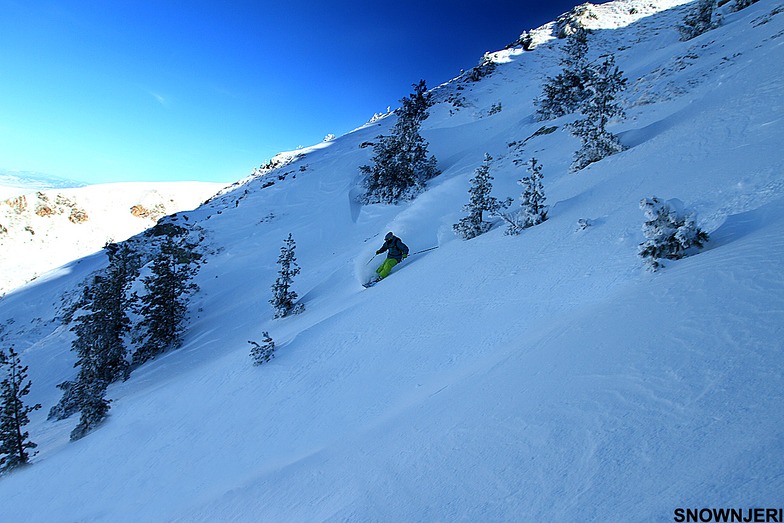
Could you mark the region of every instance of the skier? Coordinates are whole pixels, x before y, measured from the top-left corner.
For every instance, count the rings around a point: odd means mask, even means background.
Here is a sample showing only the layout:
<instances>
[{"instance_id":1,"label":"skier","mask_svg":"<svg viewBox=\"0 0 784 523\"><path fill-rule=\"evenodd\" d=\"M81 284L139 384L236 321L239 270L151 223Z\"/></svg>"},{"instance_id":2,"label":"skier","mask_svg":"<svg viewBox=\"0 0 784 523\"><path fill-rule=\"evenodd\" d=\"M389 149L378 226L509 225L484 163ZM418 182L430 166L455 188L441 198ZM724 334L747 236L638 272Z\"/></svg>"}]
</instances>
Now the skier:
<instances>
[{"instance_id":1,"label":"skier","mask_svg":"<svg viewBox=\"0 0 784 523\"><path fill-rule=\"evenodd\" d=\"M377 277L375 281L379 281L389 275L393 267L407 257L410 249L397 237L392 232L388 232L385 236L385 241L381 248L376 251L376 255L387 252L387 259L376 269Z\"/></svg>"}]
</instances>

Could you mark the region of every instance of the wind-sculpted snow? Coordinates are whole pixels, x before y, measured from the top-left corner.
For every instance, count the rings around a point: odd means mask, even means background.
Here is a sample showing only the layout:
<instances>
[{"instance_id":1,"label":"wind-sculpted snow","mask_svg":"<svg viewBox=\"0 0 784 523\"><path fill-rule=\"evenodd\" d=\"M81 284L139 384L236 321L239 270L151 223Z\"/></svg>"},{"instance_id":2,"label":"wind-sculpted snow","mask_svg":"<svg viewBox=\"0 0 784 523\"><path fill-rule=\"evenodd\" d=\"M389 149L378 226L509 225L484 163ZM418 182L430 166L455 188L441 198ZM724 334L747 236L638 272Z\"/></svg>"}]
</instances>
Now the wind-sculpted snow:
<instances>
[{"instance_id":1,"label":"wind-sculpted snow","mask_svg":"<svg viewBox=\"0 0 784 523\"><path fill-rule=\"evenodd\" d=\"M723 25L688 42L679 42L676 26L691 6L682 2L643 2L661 8L623 24L610 19L591 36L593 57L611 50L630 81L625 96L627 119L609 124L628 149L571 174L568 168L580 143L564 129L576 114L538 123L533 117L543 78L557 73L561 40L548 40L531 51L510 52L495 71L475 82L458 79L442 86L422 131L442 171L415 200L397 205L358 206L359 168L371 159L369 143L395 123L393 114L313 149L281 167L246 180L197 209L169 219L178 226L199 227L204 255L181 349L163 354L107 389L112 408L106 422L78 442L67 442L77 420L45 421L45 411L60 398L56 384L73 377L72 335L60 319L88 274L106 264L101 253L69 265L0 300L0 340L20 352L33 384L28 400L45 408L31 415L30 436L40 446L31 466L0 479L0 521L671 521L678 509L781 507L784 488L784 380L781 341L784 318L784 151L784 81L778 64L784 63L784 17L779 2L762 0L735 14L724 8ZM548 219L516 236L503 235L503 224L466 242L451 232L468 200L469 180L489 152L496 198L518 198L527 160L538 158L549 208ZM637 251L644 238L640 199L681 200L712 238L700 252L648 273ZM281 247L290 232L301 272L292 285L307 309L300 315L276 320L269 301ZM359 285L384 258L374 254L391 230L414 251L439 247L407 258L388 278L368 290ZM248 341L262 342L265 331L275 342L275 359L255 367ZM641 1L594 7L618 17Z\"/></svg>"}]
</instances>

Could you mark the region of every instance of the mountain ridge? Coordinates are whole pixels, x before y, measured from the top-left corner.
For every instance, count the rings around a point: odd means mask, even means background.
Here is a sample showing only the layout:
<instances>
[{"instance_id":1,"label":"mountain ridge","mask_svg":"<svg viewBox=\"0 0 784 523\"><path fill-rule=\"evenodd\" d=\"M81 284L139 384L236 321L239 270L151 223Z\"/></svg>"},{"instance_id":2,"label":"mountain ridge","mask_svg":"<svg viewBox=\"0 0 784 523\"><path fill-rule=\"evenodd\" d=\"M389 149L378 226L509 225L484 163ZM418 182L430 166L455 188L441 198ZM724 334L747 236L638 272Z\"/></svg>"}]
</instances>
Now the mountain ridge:
<instances>
[{"instance_id":1,"label":"mountain ridge","mask_svg":"<svg viewBox=\"0 0 784 523\"><path fill-rule=\"evenodd\" d=\"M85 186L85 183L41 173L29 171L16 171L0 169L0 198L8 198L18 196L22 194L45 190L71 188Z\"/></svg>"}]
</instances>

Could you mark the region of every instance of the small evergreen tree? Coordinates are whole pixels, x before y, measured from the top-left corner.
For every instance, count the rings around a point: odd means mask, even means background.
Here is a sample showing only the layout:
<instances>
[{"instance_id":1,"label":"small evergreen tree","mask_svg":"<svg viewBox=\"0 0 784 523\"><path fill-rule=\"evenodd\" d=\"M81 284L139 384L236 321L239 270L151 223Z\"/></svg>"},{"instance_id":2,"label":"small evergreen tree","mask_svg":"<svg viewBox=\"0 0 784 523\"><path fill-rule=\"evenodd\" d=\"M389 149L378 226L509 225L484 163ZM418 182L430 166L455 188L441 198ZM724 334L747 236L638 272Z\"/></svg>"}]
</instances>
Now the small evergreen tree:
<instances>
[{"instance_id":1,"label":"small evergreen tree","mask_svg":"<svg viewBox=\"0 0 784 523\"><path fill-rule=\"evenodd\" d=\"M528 164L528 169L531 174L518 182L524 189L521 198L521 210L523 227L525 228L537 225L546 220L549 208L545 203L546 199L543 184L542 166L535 158L531 158Z\"/></svg>"},{"instance_id":2,"label":"small evergreen tree","mask_svg":"<svg viewBox=\"0 0 784 523\"><path fill-rule=\"evenodd\" d=\"M553 78L548 78L545 82L542 96L533 102L537 106L536 117L539 121L552 119L575 112L590 95L588 87L593 71L587 62L588 42L587 36L588 32L581 28L568 36L564 48L564 56L561 60L562 71Z\"/></svg>"},{"instance_id":3,"label":"small evergreen tree","mask_svg":"<svg viewBox=\"0 0 784 523\"><path fill-rule=\"evenodd\" d=\"M683 24L678 26L682 41L690 40L718 26L713 20L713 16L716 5L716 0L699 0L696 7L688 12L683 20Z\"/></svg>"},{"instance_id":4,"label":"small evergreen tree","mask_svg":"<svg viewBox=\"0 0 784 523\"><path fill-rule=\"evenodd\" d=\"M541 172L542 166L535 158L531 158L528 163L528 169L531 175L520 180L518 182L524 189L521 195L521 208L516 212L511 213L499 212L498 214L507 224L506 235L516 235L521 233L523 229L537 225L546 220L549 207L545 205L545 198ZM511 200L501 204L504 208L511 204Z\"/></svg>"},{"instance_id":5,"label":"small evergreen tree","mask_svg":"<svg viewBox=\"0 0 784 523\"><path fill-rule=\"evenodd\" d=\"M263 334L263 346L254 341L248 341L252 346L250 354L254 361L254 365L260 365L269 361L274 358L275 344L268 332L264 331Z\"/></svg>"},{"instance_id":6,"label":"small evergreen tree","mask_svg":"<svg viewBox=\"0 0 784 523\"><path fill-rule=\"evenodd\" d=\"M655 271L662 266L660 259L679 259L685 256L690 248L702 248L705 242L709 240L708 234L696 226L694 215L685 211L682 202L676 199L665 201L653 197L641 199L640 206L647 219L643 226L643 232L647 240L640 245L639 255L645 259L649 269Z\"/></svg>"},{"instance_id":7,"label":"small evergreen tree","mask_svg":"<svg viewBox=\"0 0 784 523\"><path fill-rule=\"evenodd\" d=\"M152 275L143 279L147 294L141 297L141 313L144 318L139 324L146 329L144 343L133 353L133 365L140 365L167 350L179 348L181 341L182 330L187 311L187 300L190 294L198 290L198 286L191 281L199 268L191 265L195 257L191 250L193 246L189 245L179 246L172 237L167 236L160 246L160 250L151 265Z\"/></svg>"},{"instance_id":8,"label":"small evergreen tree","mask_svg":"<svg viewBox=\"0 0 784 523\"><path fill-rule=\"evenodd\" d=\"M304 304L295 302L298 296L296 292L291 289L294 277L300 273L300 269L296 262L295 251L296 245L290 233L283 246L277 262L280 266L278 277L272 287L273 297L269 301L275 310L275 318L282 318L294 314L298 314L304 311Z\"/></svg>"},{"instance_id":9,"label":"small evergreen tree","mask_svg":"<svg viewBox=\"0 0 784 523\"><path fill-rule=\"evenodd\" d=\"M591 93L582 105L581 110L583 117L570 125L570 129L573 135L581 139L582 143L581 149L576 152L574 161L571 168L575 171L625 149L614 134L607 131L606 127L611 118L623 118L625 113L617 97L618 93L625 89L627 81L623 74L615 64L613 55L608 55L596 70L589 86Z\"/></svg>"},{"instance_id":10,"label":"small evergreen tree","mask_svg":"<svg viewBox=\"0 0 784 523\"><path fill-rule=\"evenodd\" d=\"M461 219L459 223L453 225L453 229L458 236L465 240L473 238L486 232L492 227L491 223L483 221L483 213L498 214L504 205L491 195L493 178L490 174L490 165L493 159L489 154L485 154L483 165L476 169L474 178L470 180L471 186L469 190L469 203L462 209L470 214Z\"/></svg>"},{"instance_id":11,"label":"small evergreen tree","mask_svg":"<svg viewBox=\"0 0 784 523\"><path fill-rule=\"evenodd\" d=\"M362 199L363 203L396 203L401 200L413 198L424 186L425 182L439 174L434 156L428 157L428 144L419 133L421 124L428 116L428 109L432 104L432 99L423 79L419 84L413 84L414 92L408 97L401 100L402 107L396 111L398 118L390 136L382 136L374 146L374 153L371 166L361 166L360 170L365 176L365 185L366 191Z\"/></svg>"},{"instance_id":12,"label":"small evergreen tree","mask_svg":"<svg viewBox=\"0 0 784 523\"><path fill-rule=\"evenodd\" d=\"M29 422L28 414L42 407L39 403L31 407L24 405L23 398L30 392L31 382L26 380L28 367L22 365L19 355L11 347L7 353L0 348L0 365L4 370L5 377L0 384L0 473L8 472L29 462L30 454L27 450L37 448L36 444L29 440L29 433L22 430Z\"/></svg>"}]
</instances>

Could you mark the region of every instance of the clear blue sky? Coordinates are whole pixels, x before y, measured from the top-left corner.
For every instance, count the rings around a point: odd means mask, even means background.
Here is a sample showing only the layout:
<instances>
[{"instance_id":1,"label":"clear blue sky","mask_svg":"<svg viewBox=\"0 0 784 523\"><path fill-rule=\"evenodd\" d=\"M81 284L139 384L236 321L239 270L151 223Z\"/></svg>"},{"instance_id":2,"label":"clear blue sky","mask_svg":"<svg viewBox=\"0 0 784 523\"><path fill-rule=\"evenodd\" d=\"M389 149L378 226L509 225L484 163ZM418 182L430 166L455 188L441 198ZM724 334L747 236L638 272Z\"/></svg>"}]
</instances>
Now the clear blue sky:
<instances>
[{"instance_id":1,"label":"clear blue sky","mask_svg":"<svg viewBox=\"0 0 784 523\"><path fill-rule=\"evenodd\" d=\"M431 88L475 65L485 51L499 50L523 33L557 17L580 1L525 1L399 0L395 2L360 1L142 0L0 0L0 169L34 171L91 183L138 180L173 180L236 181L278 152L320 142L328 133L341 136L410 93L412 84L423 78Z\"/></svg>"}]
</instances>

